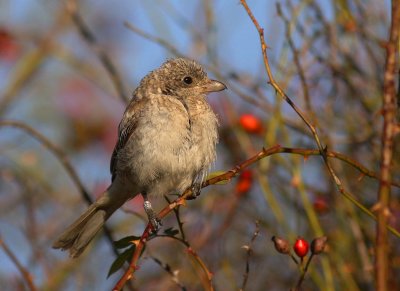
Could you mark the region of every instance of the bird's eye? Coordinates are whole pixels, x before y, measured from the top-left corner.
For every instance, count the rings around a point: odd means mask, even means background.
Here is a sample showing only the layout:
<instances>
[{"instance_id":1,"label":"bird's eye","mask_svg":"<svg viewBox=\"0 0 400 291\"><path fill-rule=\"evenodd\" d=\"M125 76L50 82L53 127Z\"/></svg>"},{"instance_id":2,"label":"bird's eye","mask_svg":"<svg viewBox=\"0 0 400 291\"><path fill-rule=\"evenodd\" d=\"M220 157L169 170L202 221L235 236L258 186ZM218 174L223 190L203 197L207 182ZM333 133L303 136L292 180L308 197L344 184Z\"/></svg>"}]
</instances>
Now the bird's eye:
<instances>
[{"instance_id":1,"label":"bird's eye","mask_svg":"<svg viewBox=\"0 0 400 291\"><path fill-rule=\"evenodd\" d=\"M185 76L187 77L184 77L183 81L185 82L183 83L190 84L194 81L193 80L190 76Z\"/></svg>"}]
</instances>

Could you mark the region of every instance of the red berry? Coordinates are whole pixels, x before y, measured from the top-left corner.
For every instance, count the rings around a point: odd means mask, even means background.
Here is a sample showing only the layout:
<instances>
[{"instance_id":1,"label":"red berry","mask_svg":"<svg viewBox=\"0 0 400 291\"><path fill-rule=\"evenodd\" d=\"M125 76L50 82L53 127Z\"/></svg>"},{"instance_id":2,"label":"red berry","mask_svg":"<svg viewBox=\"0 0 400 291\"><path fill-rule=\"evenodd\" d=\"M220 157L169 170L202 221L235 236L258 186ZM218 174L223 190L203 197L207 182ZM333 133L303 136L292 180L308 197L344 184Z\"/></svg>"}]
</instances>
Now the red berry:
<instances>
[{"instance_id":1,"label":"red berry","mask_svg":"<svg viewBox=\"0 0 400 291\"><path fill-rule=\"evenodd\" d=\"M18 56L20 51L20 48L15 39L13 35L8 32L8 31L1 27L0 28L0 60L11 60L11 61L15 60Z\"/></svg>"},{"instance_id":2,"label":"red berry","mask_svg":"<svg viewBox=\"0 0 400 291\"><path fill-rule=\"evenodd\" d=\"M244 130L250 133L260 133L262 130L262 126L261 122L259 118L251 114L243 114L240 118L240 124Z\"/></svg>"},{"instance_id":3,"label":"red berry","mask_svg":"<svg viewBox=\"0 0 400 291\"><path fill-rule=\"evenodd\" d=\"M248 169L246 169L242 171L239 176L239 179L252 179L252 171Z\"/></svg>"},{"instance_id":4,"label":"red berry","mask_svg":"<svg viewBox=\"0 0 400 291\"><path fill-rule=\"evenodd\" d=\"M239 180L237 184L236 185L236 191L237 195L241 196L243 194L247 193L250 189L252 185L252 184L251 180L247 179L242 179L244 180Z\"/></svg>"},{"instance_id":5,"label":"red berry","mask_svg":"<svg viewBox=\"0 0 400 291\"><path fill-rule=\"evenodd\" d=\"M314 210L319 214L323 214L329 211L329 206L327 200L322 196L317 196L314 201L313 204Z\"/></svg>"},{"instance_id":6,"label":"red berry","mask_svg":"<svg viewBox=\"0 0 400 291\"><path fill-rule=\"evenodd\" d=\"M307 255L309 249L309 245L308 242L304 239L300 237L298 237L293 247L294 250L298 257L302 258Z\"/></svg>"},{"instance_id":7,"label":"red berry","mask_svg":"<svg viewBox=\"0 0 400 291\"><path fill-rule=\"evenodd\" d=\"M236 194L239 196L241 196L246 193L251 189L253 180L252 178L252 174L251 170L246 170L248 169L244 170L240 173L238 181L235 188L236 188Z\"/></svg>"}]
</instances>

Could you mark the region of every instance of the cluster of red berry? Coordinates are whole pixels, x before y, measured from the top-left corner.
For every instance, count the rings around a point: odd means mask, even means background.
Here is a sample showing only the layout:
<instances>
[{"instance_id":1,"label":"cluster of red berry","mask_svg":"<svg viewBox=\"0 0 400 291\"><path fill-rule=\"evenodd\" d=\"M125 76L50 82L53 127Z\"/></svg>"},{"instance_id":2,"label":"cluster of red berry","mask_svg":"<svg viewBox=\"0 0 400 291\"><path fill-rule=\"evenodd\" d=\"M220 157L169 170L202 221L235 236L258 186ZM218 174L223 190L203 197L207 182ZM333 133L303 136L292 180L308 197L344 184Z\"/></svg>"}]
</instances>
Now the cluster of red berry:
<instances>
[{"instance_id":1,"label":"cluster of red berry","mask_svg":"<svg viewBox=\"0 0 400 291\"><path fill-rule=\"evenodd\" d=\"M244 114L240 116L239 123L242 129L248 133L255 134L260 134L263 132L263 128L261 120L253 114ZM239 176L238 181L235 187L236 195L240 197L248 193L252 186L253 180L253 174L251 170L246 169L241 172Z\"/></svg>"},{"instance_id":2,"label":"cluster of red berry","mask_svg":"<svg viewBox=\"0 0 400 291\"><path fill-rule=\"evenodd\" d=\"M308 270L310 264L313 257L323 252L326 246L327 241L327 237L325 236L315 238L311 243L311 248L308 242L304 238L300 237L297 238L293 246L293 249L296 255L300 258L300 262L293 255L291 251L290 244L284 239L279 237L273 236L272 240L277 251L282 254L289 255L293 260L299 268L300 276L297 282L296 287L292 290L299 290L302 283ZM308 259L304 266L304 258L311 249L311 254Z\"/></svg>"},{"instance_id":3,"label":"cluster of red berry","mask_svg":"<svg viewBox=\"0 0 400 291\"><path fill-rule=\"evenodd\" d=\"M304 238L298 237L293 245L293 249L297 256L301 259L307 255L310 249L309 244ZM319 254L323 252L327 242L327 236L323 236L314 239L311 243L311 255L315 255ZM290 247L289 243L286 240L279 237L273 236L272 240L274 243L275 248L279 253L286 254L291 254Z\"/></svg>"}]
</instances>

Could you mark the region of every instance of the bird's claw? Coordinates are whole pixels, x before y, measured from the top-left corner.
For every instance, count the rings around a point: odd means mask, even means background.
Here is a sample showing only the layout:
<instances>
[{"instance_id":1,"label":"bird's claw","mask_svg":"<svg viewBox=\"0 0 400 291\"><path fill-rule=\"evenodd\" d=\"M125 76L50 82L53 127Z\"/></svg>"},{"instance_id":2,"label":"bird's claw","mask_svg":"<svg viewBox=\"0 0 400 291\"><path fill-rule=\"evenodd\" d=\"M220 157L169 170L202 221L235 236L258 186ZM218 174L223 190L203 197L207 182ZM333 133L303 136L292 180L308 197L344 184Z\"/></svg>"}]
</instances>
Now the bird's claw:
<instances>
[{"instance_id":1,"label":"bird's claw","mask_svg":"<svg viewBox=\"0 0 400 291\"><path fill-rule=\"evenodd\" d=\"M196 183L192 185L191 190L192 191L191 195L187 197L187 200L192 200L197 198L201 193L201 184Z\"/></svg>"},{"instance_id":2,"label":"bird's claw","mask_svg":"<svg viewBox=\"0 0 400 291\"><path fill-rule=\"evenodd\" d=\"M154 211L150 202L151 201L145 200L143 206L148 218L148 220L151 226L151 229L152 233L156 234L161 227L162 225L161 221L157 216Z\"/></svg>"},{"instance_id":3,"label":"bird's claw","mask_svg":"<svg viewBox=\"0 0 400 291\"><path fill-rule=\"evenodd\" d=\"M149 218L149 222L151 226L151 232L154 234L156 234L161 227L162 225L161 221L157 216L153 216L155 217Z\"/></svg>"}]
</instances>

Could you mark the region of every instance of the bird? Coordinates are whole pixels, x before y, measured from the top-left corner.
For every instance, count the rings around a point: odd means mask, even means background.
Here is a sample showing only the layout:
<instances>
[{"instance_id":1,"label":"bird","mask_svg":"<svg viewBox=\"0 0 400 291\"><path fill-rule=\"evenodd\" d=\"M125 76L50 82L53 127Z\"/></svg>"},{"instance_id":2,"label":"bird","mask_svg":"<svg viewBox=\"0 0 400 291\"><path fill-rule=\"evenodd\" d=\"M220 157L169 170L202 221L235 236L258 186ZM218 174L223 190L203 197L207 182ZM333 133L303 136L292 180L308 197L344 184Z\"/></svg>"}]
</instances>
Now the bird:
<instances>
[{"instance_id":1,"label":"bird","mask_svg":"<svg viewBox=\"0 0 400 291\"><path fill-rule=\"evenodd\" d=\"M102 228L108 218L127 201L140 194L145 198L143 206L153 230L157 232L161 224L151 205L150 198L174 193L181 194L190 187L196 195L200 193L201 185L216 158L216 145L218 141L218 119L206 99L209 93L221 91L227 88L224 83L209 78L203 67L196 61L184 58L174 58L166 61L158 68L148 73L140 82L126 108L118 127L118 138L110 161L111 184L97 200L56 239L52 247L56 249L68 250L70 257L78 257Z\"/></svg>"}]
</instances>

